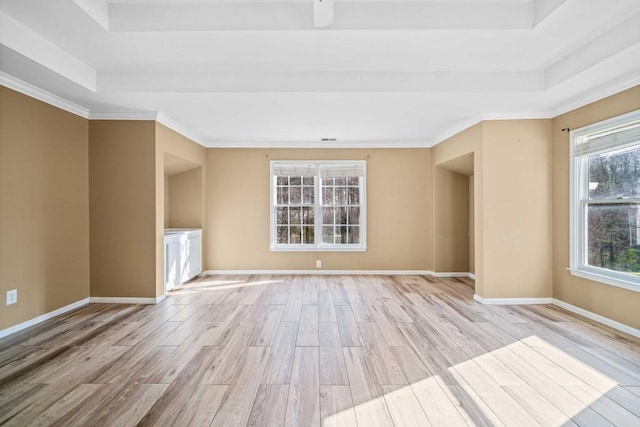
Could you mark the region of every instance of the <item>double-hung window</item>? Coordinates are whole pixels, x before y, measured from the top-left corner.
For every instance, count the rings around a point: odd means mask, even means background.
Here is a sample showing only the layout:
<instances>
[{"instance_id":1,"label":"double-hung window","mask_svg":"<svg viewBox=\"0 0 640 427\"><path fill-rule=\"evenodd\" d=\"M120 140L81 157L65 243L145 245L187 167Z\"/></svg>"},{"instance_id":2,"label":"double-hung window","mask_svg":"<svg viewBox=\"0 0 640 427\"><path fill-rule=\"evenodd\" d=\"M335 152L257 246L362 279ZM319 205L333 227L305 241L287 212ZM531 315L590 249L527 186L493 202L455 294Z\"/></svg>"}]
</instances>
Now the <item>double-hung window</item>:
<instances>
[{"instance_id":1,"label":"double-hung window","mask_svg":"<svg viewBox=\"0 0 640 427\"><path fill-rule=\"evenodd\" d=\"M366 251L366 161L271 161L270 199L271 203L271 250L278 251Z\"/></svg>"},{"instance_id":2,"label":"double-hung window","mask_svg":"<svg viewBox=\"0 0 640 427\"><path fill-rule=\"evenodd\" d=\"M640 111L631 113L575 130L571 132L572 157L571 162L571 260L570 271L575 275L640 292Z\"/></svg>"}]
</instances>

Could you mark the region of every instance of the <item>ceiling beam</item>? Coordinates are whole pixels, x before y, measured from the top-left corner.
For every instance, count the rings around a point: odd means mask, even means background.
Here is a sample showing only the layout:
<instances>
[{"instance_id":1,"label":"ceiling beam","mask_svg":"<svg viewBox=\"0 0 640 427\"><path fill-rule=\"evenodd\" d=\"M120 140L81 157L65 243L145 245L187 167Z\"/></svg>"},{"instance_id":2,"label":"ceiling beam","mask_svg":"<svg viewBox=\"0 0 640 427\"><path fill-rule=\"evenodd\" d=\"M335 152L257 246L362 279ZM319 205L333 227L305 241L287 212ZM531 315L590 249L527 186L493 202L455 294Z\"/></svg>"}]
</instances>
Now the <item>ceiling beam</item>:
<instances>
[{"instance_id":1,"label":"ceiling beam","mask_svg":"<svg viewBox=\"0 0 640 427\"><path fill-rule=\"evenodd\" d=\"M313 0L314 8L314 24L316 28L322 28L327 27L334 22L334 4L333 0Z\"/></svg>"},{"instance_id":2,"label":"ceiling beam","mask_svg":"<svg viewBox=\"0 0 640 427\"><path fill-rule=\"evenodd\" d=\"M235 70L231 71L187 71L101 72L98 76L98 92L107 93L216 93L259 92L450 92L461 92L478 93L495 91L508 93L521 92L538 92L544 89L543 73L539 72L462 72L420 71L416 72L396 71L365 71L361 70L345 71L244 71Z\"/></svg>"},{"instance_id":3,"label":"ceiling beam","mask_svg":"<svg viewBox=\"0 0 640 427\"><path fill-rule=\"evenodd\" d=\"M81 86L91 91L96 91L96 71L88 65L79 60L56 45L2 12L0 12L0 46L28 59ZM0 71L6 71L3 62L0 62Z\"/></svg>"},{"instance_id":4,"label":"ceiling beam","mask_svg":"<svg viewBox=\"0 0 640 427\"><path fill-rule=\"evenodd\" d=\"M382 1L339 1L334 4L334 21L327 28L335 30L397 30L430 29L532 29L535 20L541 21L565 0L499 1L394 1ZM213 2L123 2L109 3L109 27L111 31L141 32L146 31L227 31L314 30L314 2L289 1L261 2L217 1ZM541 1L539 9L533 6Z\"/></svg>"},{"instance_id":5,"label":"ceiling beam","mask_svg":"<svg viewBox=\"0 0 640 427\"><path fill-rule=\"evenodd\" d=\"M565 0L533 0L533 27L537 26L554 12L567 1Z\"/></svg>"},{"instance_id":6,"label":"ceiling beam","mask_svg":"<svg viewBox=\"0 0 640 427\"><path fill-rule=\"evenodd\" d=\"M109 17L108 0L73 0L74 3L105 30L109 31Z\"/></svg>"},{"instance_id":7,"label":"ceiling beam","mask_svg":"<svg viewBox=\"0 0 640 427\"><path fill-rule=\"evenodd\" d=\"M545 71L545 86L548 90L591 68L605 60L626 50L640 42L640 13L636 13L620 24L603 34L594 34L593 39L550 66ZM640 58L636 58L636 62L640 65Z\"/></svg>"}]
</instances>

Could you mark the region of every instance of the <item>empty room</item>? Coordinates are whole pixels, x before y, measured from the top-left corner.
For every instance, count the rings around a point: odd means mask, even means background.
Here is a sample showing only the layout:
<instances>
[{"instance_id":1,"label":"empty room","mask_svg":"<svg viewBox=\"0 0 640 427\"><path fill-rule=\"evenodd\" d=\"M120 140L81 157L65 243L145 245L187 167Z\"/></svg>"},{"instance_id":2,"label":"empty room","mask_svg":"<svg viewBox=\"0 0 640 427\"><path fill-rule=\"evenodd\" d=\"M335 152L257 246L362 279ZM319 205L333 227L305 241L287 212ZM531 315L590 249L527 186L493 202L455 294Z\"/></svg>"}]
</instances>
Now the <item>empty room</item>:
<instances>
[{"instance_id":1,"label":"empty room","mask_svg":"<svg viewBox=\"0 0 640 427\"><path fill-rule=\"evenodd\" d=\"M5 426L537 426L640 426L640 1L631 0L0 0L0 425Z\"/></svg>"}]
</instances>

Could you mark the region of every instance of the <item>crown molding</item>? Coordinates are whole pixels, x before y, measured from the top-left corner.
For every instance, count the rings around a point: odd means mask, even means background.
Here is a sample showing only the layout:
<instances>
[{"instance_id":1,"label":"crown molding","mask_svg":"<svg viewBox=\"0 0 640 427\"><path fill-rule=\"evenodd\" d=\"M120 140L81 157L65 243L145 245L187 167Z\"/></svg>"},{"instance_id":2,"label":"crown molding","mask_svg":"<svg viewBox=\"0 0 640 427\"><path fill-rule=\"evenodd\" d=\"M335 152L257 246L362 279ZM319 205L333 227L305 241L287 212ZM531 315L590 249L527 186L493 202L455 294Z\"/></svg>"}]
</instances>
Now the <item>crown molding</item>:
<instances>
[{"instance_id":1,"label":"crown molding","mask_svg":"<svg viewBox=\"0 0 640 427\"><path fill-rule=\"evenodd\" d=\"M432 147L461 132L483 121L506 120L522 120L545 119L550 119L554 117L554 113L547 111L537 111L539 112L493 113L481 113L460 122L450 128L446 131L442 133L436 138L434 143L430 144L429 147Z\"/></svg>"},{"instance_id":2,"label":"crown molding","mask_svg":"<svg viewBox=\"0 0 640 427\"><path fill-rule=\"evenodd\" d=\"M185 127L167 116L163 112L158 112L156 116L156 122L161 124L200 145L204 147L208 147L204 140L198 135L190 131Z\"/></svg>"},{"instance_id":3,"label":"crown molding","mask_svg":"<svg viewBox=\"0 0 640 427\"><path fill-rule=\"evenodd\" d=\"M457 123L451 127L446 131L441 133L434 141L434 142L428 146L432 147L475 125L481 122L483 119L481 113L472 117L466 119Z\"/></svg>"},{"instance_id":4,"label":"crown molding","mask_svg":"<svg viewBox=\"0 0 640 427\"><path fill-rule=\"evenodd\" d=\"M91 112L88 118L91 120L130 120L153 121L161 124L200 145L206 147L207 146L200 137L190 132L184 127L161 112L153 111L123 111L121 112Z\"/></svg>"},{"instance_id":5,"label":"crown molding","mask_svg":"<svg viewBox=\"0 0 640 427\"><path fill-rule=\"evenodd\" d=\"M582 107L636 86L640 84L640 72L636 72L619 79L617 79L606 85L596 89L585 92L582 96L572 98L560 104L553 110L551 115L553 118Z\"/></svg>"},{"instance_id":6,"label":"crown molding","mask_svg":"<svg viewBox=\"0 0 640 427\"><path fill-rule=\"evenodd\" d=\"M5 73L0 71L0 85L1 85L48 104L66 111L84 118L89 118L89 110L49 92L32 85Z\"/></svg>"},{"instance_id":7,"label":"crown molding","mask_svg":"<svg viewBox=\"0 0 640 427\"><path fill-rule=\"evenodd\" d=\"M154 111L121 111L119 112L90 112L88 118L91 120L132 120L151 121L155 121L158 113Z\"/></svg>"},{"instance_id":8,"label":"crown molding","mask_svg":"<svg viewBox=\"0 0 640 427\"><path fill-rule=\"evenodd\" d=\"M560 104L554 109L548 112L510 113L481 113L466 119L455 124L432 141L379 141L365 142L361 141L341 142L207 142L200 136L189 131L183 126L161 112L153 111L92 111L56 95L0 71L0 85L21 93L71 113L90 120L135 120L156 121L207 148L260 148L264 149L279 148L320 148L324 149L367 148L427 148L432 147L473 126L483 121L502 120L551 119L607 97L636 86L640 84L640 74L634 73L611 83Z\"/></svg>"},{"instance_id":9,"label":"crown molding","mask_svg":"<svg viewBox=\"0 0 640 427\"><path fill-rule=\"evenodd\" d=\"M548 111L544 112L537 112L515 113L482 113L480 116L483 121L500 120L522 120L545 119L549 119L553 117L552 113Z\"/></svg>"},{"instance_id":10,"label":"crown molding","mask_svg":"<svg viewBox=\"0 0 640 427\"><path fill-rule=\"evenodd\" d=\"M424 141L383 141L361 142L354 141L348 142L326 142L312 142L214 142L204 145L209 148L261 148L265 149L288 148L311 148L334 149L347 149L360 148L364 149L371 148L427 148L431 145Z\"/></svg>"}]
</instances>

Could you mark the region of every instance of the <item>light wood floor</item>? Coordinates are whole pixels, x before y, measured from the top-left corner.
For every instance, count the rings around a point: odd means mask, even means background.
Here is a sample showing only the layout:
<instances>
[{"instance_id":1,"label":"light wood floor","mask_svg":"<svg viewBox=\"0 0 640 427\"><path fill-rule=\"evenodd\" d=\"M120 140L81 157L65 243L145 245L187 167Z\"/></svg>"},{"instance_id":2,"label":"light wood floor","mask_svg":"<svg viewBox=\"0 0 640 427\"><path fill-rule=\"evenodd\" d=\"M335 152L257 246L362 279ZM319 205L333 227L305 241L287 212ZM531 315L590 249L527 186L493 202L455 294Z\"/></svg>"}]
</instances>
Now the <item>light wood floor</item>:
<instances>
[{"instance_id":1,"label":"light wood floor","mask_svg":"<svg viewBox=\"0 0 640 427\"><path fill-rule=\"evenodd\" d=\"M640 426L640 342L551 306L484 306L472 300L473 286L470 280L406 276L221 276L201 278L179 289L157 306L92 304L0 341L0 425L72 425L352 426L504 425L511 426L546 425Z\"/></svg>"}]
</instances>

